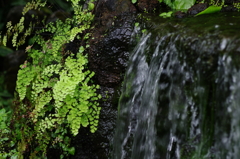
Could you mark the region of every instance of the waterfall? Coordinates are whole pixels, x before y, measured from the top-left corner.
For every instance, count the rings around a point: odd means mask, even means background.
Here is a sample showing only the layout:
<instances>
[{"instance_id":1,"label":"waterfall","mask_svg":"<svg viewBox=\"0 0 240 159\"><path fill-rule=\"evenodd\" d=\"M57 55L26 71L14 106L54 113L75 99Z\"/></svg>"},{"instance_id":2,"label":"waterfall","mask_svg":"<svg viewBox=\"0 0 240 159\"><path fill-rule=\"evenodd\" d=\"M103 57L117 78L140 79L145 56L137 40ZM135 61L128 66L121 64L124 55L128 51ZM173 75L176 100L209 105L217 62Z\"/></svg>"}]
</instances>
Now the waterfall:
<instances>
[{"instance_id":1,"label":"waterfall","mask_svg":"<svg viewBox=\"0 0 240 159\"><path fill-rule=\"evenodd\" d=\"M131 54L122 89L122 93L119 102L118 115L116 131L113 143L113 159L186 159L217 158L236 159L240 158L240 69L239 45L240 41L233 37L232 39L225 36L219 36L215 33L204 36L186 35L183 30L171 32L162 32L163 28L144 35L139 41L134 50Z\"/></svg>"}]
</instances>

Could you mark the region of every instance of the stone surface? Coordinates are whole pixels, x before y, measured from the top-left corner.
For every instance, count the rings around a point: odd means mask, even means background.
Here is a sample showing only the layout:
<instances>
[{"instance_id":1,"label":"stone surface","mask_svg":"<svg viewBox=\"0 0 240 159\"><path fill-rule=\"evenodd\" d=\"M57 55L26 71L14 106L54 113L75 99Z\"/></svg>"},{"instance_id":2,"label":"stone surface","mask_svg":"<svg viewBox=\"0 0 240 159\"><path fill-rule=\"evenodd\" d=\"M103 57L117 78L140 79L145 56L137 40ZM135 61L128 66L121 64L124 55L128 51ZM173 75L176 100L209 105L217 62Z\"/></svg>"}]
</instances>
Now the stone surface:
<instances>
[{"instance_id":1,"label":"stone surface","mask_svg":"<svg viewBox=\"0 0 240 159\"><path fill-rule=\"evenodd\" d=\"M204 10L208 7L208 4L204 3L201 3L197 4L193 6L189 9L188 9L187 13L190 15L195 15Z\"/></svg>"},{"instance_id":2,"label":"stone surface","mask_svg":"<svg viewBox=\"0 0 240 159\"><path fill-rule=\"evenodd\" d=\"M187 14L186 13L181 11L178 11L174 13L174 16L177 18L183 18L187 16Z\"/></svg>"},{"instance_id":3,"label":"stone surface","mask_svg":"<svg viewBox=\"0 0 240 159\"><path fill-rule=\"evenodd\" d=\"M71 158L78 159L105 159L110 157L111 153L111 143L113 136L117 115L118 99L120 95L120 90L128 60L129 52L131 49L131 45L130 41L134 26L134 20L136 9L129 0L116 0L118 1L110 0L105 1L103 0L99 0L96 5L95 11L95 27L92 33L94 38L90 42L89 52L88 56L89 60L89 69L95 72L94 81L101 86L100 93L102 94L103 98L99 106L102 107L100 117L98 129L94 134L90 133L88 128L81 128L76 138L74 139L73 144L76 148L76 154Z\"/></svg>"},{"instance_id":4,"label":"stone surface","mask_svg":"<svg viewBox=\"0 0 240 159\"><path fill-rule=\"evenodd\" d=\"M114 87L117 84L122 80L122 75L126 66L126 61L128 58L129 44L133 27L134 15L136 11L135 7L128 0L108 1L104 1L100 0L97 4L95 12L96 16L96 25L93 34L94 39L91 40L90 44L91 46L89 50L89 66L96 74L96 81L102 86ZM115 8L114 6L119 6Z\"/></svg>"},{"instance_id":5,"label":"stone surface","mask_svg":"<svg viewBox=\"0 0 240 159\"><path fill-rule=\"evenodd\" d=\"M19 68L20 65L23 64L26 59L27 56L24 50L19 50L10 54L5 57L4 58L4 64L3 68L5 71L6 72L5 77L5 82L7 90L13 95L14 95L14 93L16 85L17 75Z\"/></svg>"},{"instance_id":6,"label":"stone surface","mask_svg":"<svg viewBox=\"0 0 240 159\"><path fill-rule=\"evenodd\" d=\"M139 11L144 12L144 11L149 12L153 12L155 10L159 9L159 1L157 0L138 0L137 7Z\"/></svg>"},{"instance_id":7,"label":"stone surface","mask_svg":"<svg viewBox=\"0 0 240 159\"><path fill-rule=\"evenodd\" d=\"M223 6L221 11L224 12L236 12L239 10L237 8L232 5L226 5L228 6Z\"/></svg>"}]
</instances>

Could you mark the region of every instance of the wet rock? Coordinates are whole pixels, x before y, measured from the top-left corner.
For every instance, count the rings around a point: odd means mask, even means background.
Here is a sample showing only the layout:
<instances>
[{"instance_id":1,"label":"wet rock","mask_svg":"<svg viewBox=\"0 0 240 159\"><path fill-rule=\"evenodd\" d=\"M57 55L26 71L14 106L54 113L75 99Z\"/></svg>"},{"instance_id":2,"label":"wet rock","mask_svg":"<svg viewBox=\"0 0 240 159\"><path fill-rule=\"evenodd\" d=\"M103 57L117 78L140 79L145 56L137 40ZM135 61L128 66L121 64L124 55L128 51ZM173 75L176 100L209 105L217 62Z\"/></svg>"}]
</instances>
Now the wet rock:
<instances>
[{"instance_id":1,"label":"wet rock","mask_svg":"<svg viewBox=\"0 0 240 159\"><path fill-rule=\"evenodd\" d=\"M225 5L231 5L231 4L239 2L239 0L225 0Z\"/></svg>"},{"instance_id":2,"label":"wet rock","mask_svg":"<svg viewBox=\"0 0 240 159\"><path fill-rule=\"evenodd\" d=\"M92 34L94 38L90 40L90 46L88 51L89 67L90 70L95 72L94 81L101 86L100 92L104 99L100 103L101 111L98 129L93 135L88 128L81 128L77 137L73 140L73 144L76 149L76 154L71 158L78 159L105 159L110 157L111 151L111 142L113 137L117 114L118 99L120 95L120 90L128 60L129 52L131 49L130 41L133 30L135 14L136 10L132 3L128 0L99 0L96 5L95 11L95 26Z\"/></svg>"},{"instance_id":3,"label":"wet rock","mask_svg":"<svg viewBox=\"0 0 240 159\"><path fill-rule=\"evenodd\" d=\"M204 10L208 7L208 4L204 3L201 3L197 4L193 6L189 9L188 9L187 13L190 15L195 15Z\"/></svg>"},{"instance_id":4,"label":"wet rock","mask_svg":"<svg viewBox=\"0 0 240 159\"><path fill-rule=\"evenodd\" d=\"M24 50L18 50L6 56L4 60L4 70L6 71L5 82L7 89L11 94L14 94L15 88L16 87L17 73L19 69L19 66L25 62L27 56Z\"/></svg>"},{"instance_id":5,"label":"wet rock","mask_svg":"<svg viewBox=\"0 0 240 159\"><path fill-rule=\"evenodd\" d=\"M96 17L101 18L99 17L103 18L105 17L100 17L104 14L120 15L120 14L136 12L136 8L133 5L129 0L99 0L98 2L97 0L96 6L94 12Z\"/></svg>"},{"instance_id":6,"label":"wet rock","mask_svg":"<svg viewBox=\"0 0 240 159\"><path fill-rule=\"evenodd\" d=\"M181 11L178 11L174 13L174 16L177 18L183 18L187 16L187 14Z\"/></svg>"},{"instance_id":7,"label":"wet rock","mask_svg":"<svg viewBox=\"0 0 240 159\"><path fill-rule=\"evenodd\" d=\"M157 0L139 0L137 6L139 11L144 12L144 11L149 12L153 12L153 11L158 9L159 7L159 1Z\"/></svg>"},{"instance_id":8,"label":"wet rock","mask_svg":"<svg viewBox=\"0 0 240 159\"><path fill-rule=\"evenodd\" d=\"M101 35L105 34L104 32L113 26L112 25L115 18L116 20L116 16L126 14L132 13L136 13L136 9L132 3L128 0L115 0L117 1L111 0L99 0L96 5L94 12L95 16L95 20L96 24L100 24L96 27L98 28L95 32L95 37L98 37L100 33ZM96 32L98 32L98 35L96 35Z\"/></svg>"},{"instance_id":9,"label":"wet rock","mask_svg":"<svg viewBox=\"0 0 240 159\"><path fill-rule=\"evenodd\" d=\"M69 13L62 10L58 10L54 12L48 17L48 18L46 22L46 23L53 22L54 22L59 19L59 20L64 21L68 18L72 17L71 16Z\"/></svg>"},{"instance_id":10,"label":"wet rock","mask_svg":"<svg viewBox=\"0 0 240 159\"><path fill-rule=\"evenodd\" d=\"M239 10L237 8L232 5L226 5L228 6L223 6L221 10L223 12L236 12Z\"/></svg>"},{"instance_id":11,"label":"wet rock","mask_svg":"<svg viewBox=\"0 0 240 159\"><path fill-rule=\"evenodd\" d=\"M94 39L91 40L91 44L89 56L89 64L90 68L96 73L96 81L102 86L114 87L121 82L122 78L121 76L123 73L126 66L126 60L128 59L129 43L133 27L133 22L134 18L132 17L136 10L132 4L127 0L122 0L114 1L110 0L105 2L105 1L100 0L97 5L95 12L96 16L96 24L93 34Z\"/></svg>"},{"instance_id":12,"label":"wet rock","mask_svg":"<svg viewBox=\"0 0 240 159\"><path fill-rule=\"evenodd\" d=\"M90 49L89 59L90 63L90 68L93 69L96 74L97 81L98 81L100 85L104 86L113 87L117 85L123 79L122 75L124 71L126 66L126 62L128 58L129 44L133 27L132 26L131 21L132 17L130 15L128 16L117 16L115 21L111 24L112 26L107 33L103 36L96 39L92 41L92 46Z\"/></svg>"}]
</instances>

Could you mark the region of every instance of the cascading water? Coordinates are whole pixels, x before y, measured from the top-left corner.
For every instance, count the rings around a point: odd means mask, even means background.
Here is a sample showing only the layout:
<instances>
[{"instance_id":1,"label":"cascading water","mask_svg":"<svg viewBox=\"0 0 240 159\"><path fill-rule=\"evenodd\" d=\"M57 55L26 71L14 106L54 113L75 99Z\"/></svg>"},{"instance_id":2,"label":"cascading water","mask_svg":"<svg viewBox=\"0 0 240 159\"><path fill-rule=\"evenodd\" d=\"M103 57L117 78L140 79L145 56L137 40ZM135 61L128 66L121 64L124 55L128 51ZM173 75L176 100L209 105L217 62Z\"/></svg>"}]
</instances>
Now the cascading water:
<instances>
[{"instance_id":1,"label":"cascading water","mask_svg":"<svg viewBox=\"0 0 240 159\"><path fill-rule=\"evenodd\" d=\"M192 21L202 24L203 33L200 33L197 26L193 25L187 20L182 24L178 22L167 22L142 37L130 57L128 68L126 72L119 104L119 111L115 136L113 142L113 153L112 158L117 159L181 159L199 159L203 158L230 159L236 159L240 158L240 70L240 37L231 31L237 28L236 18L230 23L228 17L216 19L220 16L214 16L215 22L206 22L206 18L197 18ZM218 24L222 21L224 25ZM234 16L239 18L239 14Z\"/></svg>"}]
</instances>

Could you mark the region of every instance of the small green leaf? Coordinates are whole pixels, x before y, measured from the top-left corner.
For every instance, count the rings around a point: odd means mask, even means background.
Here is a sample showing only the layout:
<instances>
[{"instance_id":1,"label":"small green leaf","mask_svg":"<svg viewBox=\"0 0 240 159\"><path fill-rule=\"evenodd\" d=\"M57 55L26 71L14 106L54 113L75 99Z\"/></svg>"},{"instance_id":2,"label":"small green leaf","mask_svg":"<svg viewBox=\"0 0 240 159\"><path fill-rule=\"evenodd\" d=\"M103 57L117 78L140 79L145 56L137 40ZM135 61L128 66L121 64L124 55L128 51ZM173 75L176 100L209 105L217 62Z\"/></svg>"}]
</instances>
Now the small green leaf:
<instances>
[{"instance_id":1,"label":"small green leaf","mask_svg":"<svg viewBox=\"0 0 240 159\"><path fill-rule=\"evenodd\" d=\"M69 154L74 155L75 153L75 148L73 147L69 148L68 149Z\"/></svg>"},{"instance_id":2,"label":"small green leaf","mask_svg":"<svg viewBox=\"0 0 240 159\"><path fill-rule=\"evenodd\" d=\"M94 9L94 3L91 3L91 1L88 5L88 10L90 10L90 11Z\"/></svg>"},{"instance_id":3,"label":"small green leaf","mask_svg":"<svg viewBox=\"0 0 240 159\"><path fill-rule=\"evenodd\" d=\"M134 5L137 1L138 0L132 0L132 2Z\"/></svg>"},{"instance_id":4,"label":"small green leaf","mask_svg":"<svg viewBox=\"0 0 240 159\"><path fill-rule=\"evenodd\" d=\"M83 53L84 49L85 50L83 46L81 46L79 50L80 53Z\"/></svg>"},{"instance_id":5,"label":"small green leaf","mask_svg":"<svg viewBox=\"0 0 240 159\"><path fill-rule=\"evenodd\" d=\"M84 127L88 126L89 122L88 123L88 119L86 115L83 115L81 118L81 122L83 126Z\"/></svg>"},{"instance_id":6,"label":"small green leaf","mask_svg":"<svg viewBox=\"0 0 240 159\"><path fill-rule=\"evenodd\" d=\"M223 8L220 6L209 6L208 8L201 12L195 15L196 16L198 16L204 14L209 14L217 12L218 12Z\"/></svg>"},{"instance_id":7,"label":"small green leaf","mask_svg":"<svg viewBox=\"0 0 240 159\"><path fill-rule=\"evenodd\" d=\"M173 12L171 11L169 12L165 12L160 14L159 16L163 17L164 18L171 17L171 16Z\"/></svg>"},{"instance_id":8,"label":"small green leaf","mask_svg":"<svg viewBox=\"0 0 240 159\"><path fill-rule=\"evenodd\" d=\"M138 27L139 25L139 23L137 21L135 24L135 27Z\"/></svg>"}]
</instances>

